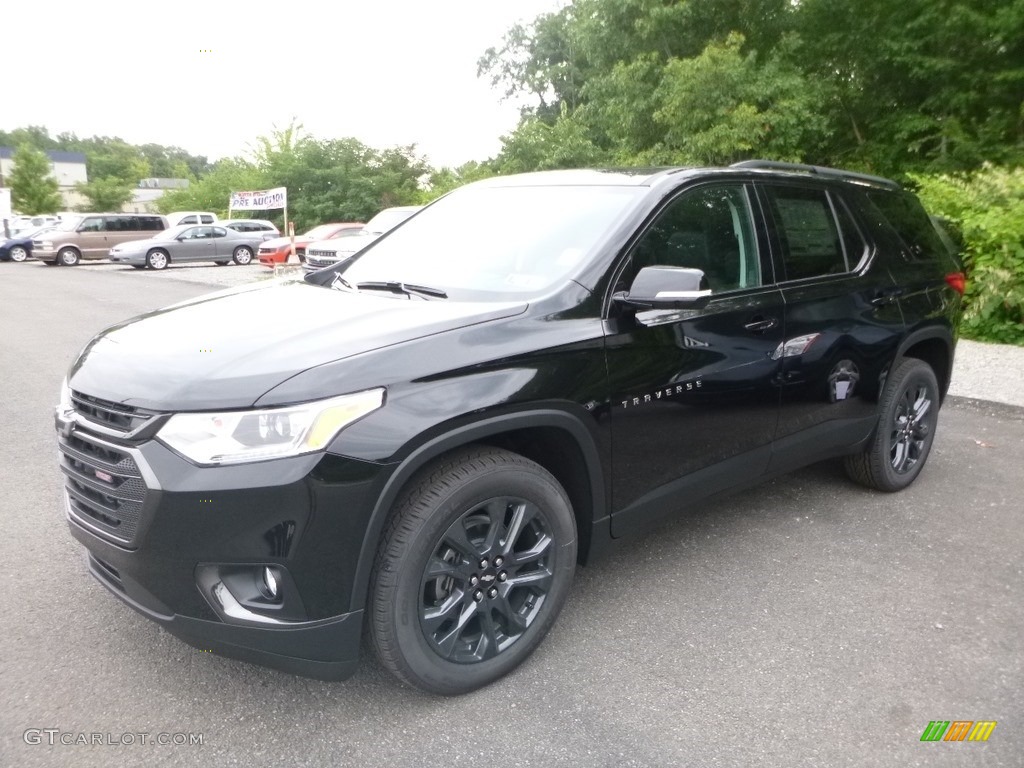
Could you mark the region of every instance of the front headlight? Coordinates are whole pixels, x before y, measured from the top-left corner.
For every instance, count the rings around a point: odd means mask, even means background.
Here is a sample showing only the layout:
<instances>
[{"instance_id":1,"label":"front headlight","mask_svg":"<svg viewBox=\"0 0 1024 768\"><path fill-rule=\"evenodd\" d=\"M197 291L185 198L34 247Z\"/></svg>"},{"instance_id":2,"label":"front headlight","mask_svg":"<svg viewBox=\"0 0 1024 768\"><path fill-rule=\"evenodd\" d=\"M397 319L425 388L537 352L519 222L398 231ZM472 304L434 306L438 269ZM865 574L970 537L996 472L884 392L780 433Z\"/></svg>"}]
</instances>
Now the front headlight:
<instances>
[{"instance_id":1,"label":"front headlight","mask_svg":"<svg viewBox=\"0 0 1024 768\"><path fill-rule=\"evenodd\" d=\"M73 404L71 396L71 392L66 375L61 384L60 391L60 397L58 407L65 413L73 411Z\"/></svg>"},{"instance_id":2,"label":"front headlight","mask_svg":"<svg viewBox=\"0 0 1024 768\"><path fill-rule=\"evenodd\" d=\"M205 465L235 464L298 455L323 450L343 428L382 406L384 401L384 388L377 388L339 397L279 408L213 413L183 413L174 415L156 435L159 440L194 463Z\"/></svg>"}]
</instances>

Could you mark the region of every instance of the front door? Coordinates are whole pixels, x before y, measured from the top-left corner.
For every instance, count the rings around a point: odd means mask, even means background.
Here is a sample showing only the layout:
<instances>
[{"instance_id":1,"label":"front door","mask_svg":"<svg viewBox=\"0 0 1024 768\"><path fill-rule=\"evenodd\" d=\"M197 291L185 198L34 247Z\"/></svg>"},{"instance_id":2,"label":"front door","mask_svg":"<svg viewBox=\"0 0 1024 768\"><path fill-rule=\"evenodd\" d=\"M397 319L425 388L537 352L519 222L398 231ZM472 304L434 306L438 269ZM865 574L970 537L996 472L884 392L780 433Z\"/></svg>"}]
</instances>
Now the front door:
<instances>
[{"instance_id":1,"label":"front door","mask_svg":"<svg viewBox=\"0 0 1024 768\"><path fill-rule=\"evenodd\" d=\"M658 265L703 269L713 295L703 310L630 310L614 303L608 318L606 343L611 393L613 535L618 536L725 488L758 478L767 467L778 415L780 359L773 354L783 338L783 298L775 283L764 235L756 225L751 187L740 183L710 183L684 191L664 206L628 253L615 289L626 290L641 267Z\"/></svg>"}]
</instances>

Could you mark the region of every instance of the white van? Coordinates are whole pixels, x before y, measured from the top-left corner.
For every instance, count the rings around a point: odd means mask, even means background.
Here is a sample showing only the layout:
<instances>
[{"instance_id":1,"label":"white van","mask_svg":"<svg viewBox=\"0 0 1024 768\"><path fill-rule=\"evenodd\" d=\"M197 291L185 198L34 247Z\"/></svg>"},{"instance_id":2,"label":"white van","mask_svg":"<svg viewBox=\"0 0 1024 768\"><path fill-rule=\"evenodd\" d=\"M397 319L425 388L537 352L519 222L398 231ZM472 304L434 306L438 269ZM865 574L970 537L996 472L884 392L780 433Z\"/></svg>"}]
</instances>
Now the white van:
<instances>
[{"instance_id":1,"label":"white van","mask_svg":"<svg viewBox=\"0 0 1024 768\"><path fill-rule=\"evenodd\" d=\"M209 212L185 211L179 211L166 214L165 216L168 221L168 226L171 227L187 224L212 224L218 221L218 217L215 213Z\"/></svg>"}]
</instances>

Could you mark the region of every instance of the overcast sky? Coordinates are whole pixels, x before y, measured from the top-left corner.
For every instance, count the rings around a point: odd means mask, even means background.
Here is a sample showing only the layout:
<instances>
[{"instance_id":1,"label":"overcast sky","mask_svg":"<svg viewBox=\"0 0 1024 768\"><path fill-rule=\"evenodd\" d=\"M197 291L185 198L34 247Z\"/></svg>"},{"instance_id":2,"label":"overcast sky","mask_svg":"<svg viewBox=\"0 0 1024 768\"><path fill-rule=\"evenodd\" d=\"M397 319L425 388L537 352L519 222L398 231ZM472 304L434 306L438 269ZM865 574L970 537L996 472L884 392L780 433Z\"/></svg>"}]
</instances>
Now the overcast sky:
<instances>
[{"instance_id":1,"label":"overcast sky","mask_svg":"<svg viewBox=\"0 0 1024 768\"><path fill-rule=\"evenodd\" d=\"M42 124L54 135L67 130L81 136L118 136L132 143L174 145L211 159L245 153L254 139L297 118L309 134L321 139L353 137L375 148L414 144L436 167L489 158L500 150L500 136L513 130L519 114L516 105L500 102L500 93L476 75L477 59L515 23L566 5L568 0L369 0L359 3L318 0L129 2L121 0L52 0L42 3L6 1L0 14L6 74L0 105L0 130Z\"/></svg>"}]
</instances>

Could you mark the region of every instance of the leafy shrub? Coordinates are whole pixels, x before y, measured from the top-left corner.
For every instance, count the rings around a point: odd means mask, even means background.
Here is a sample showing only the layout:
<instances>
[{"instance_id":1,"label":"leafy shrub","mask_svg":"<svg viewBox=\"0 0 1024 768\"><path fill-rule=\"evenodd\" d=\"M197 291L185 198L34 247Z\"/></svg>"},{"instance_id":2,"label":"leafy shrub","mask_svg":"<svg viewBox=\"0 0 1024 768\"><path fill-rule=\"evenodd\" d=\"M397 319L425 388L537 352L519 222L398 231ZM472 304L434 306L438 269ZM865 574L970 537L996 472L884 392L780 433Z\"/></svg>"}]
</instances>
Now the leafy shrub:
<instances>
[{"instance_id":1,"label":"leafy shrub","mask_svg":"<svg viewBox=\"0 0 1024 768\"><path fill-rule=\"evenodd\" d=\"M929 213L951 219L959 228L965 244L964 260L968 278L965 314L961 332L967 337L985 341L1024 345L1024 168L1005 168L987 164L973 174L961 175L911 176Z\"/></svg>"}]
</instances>

